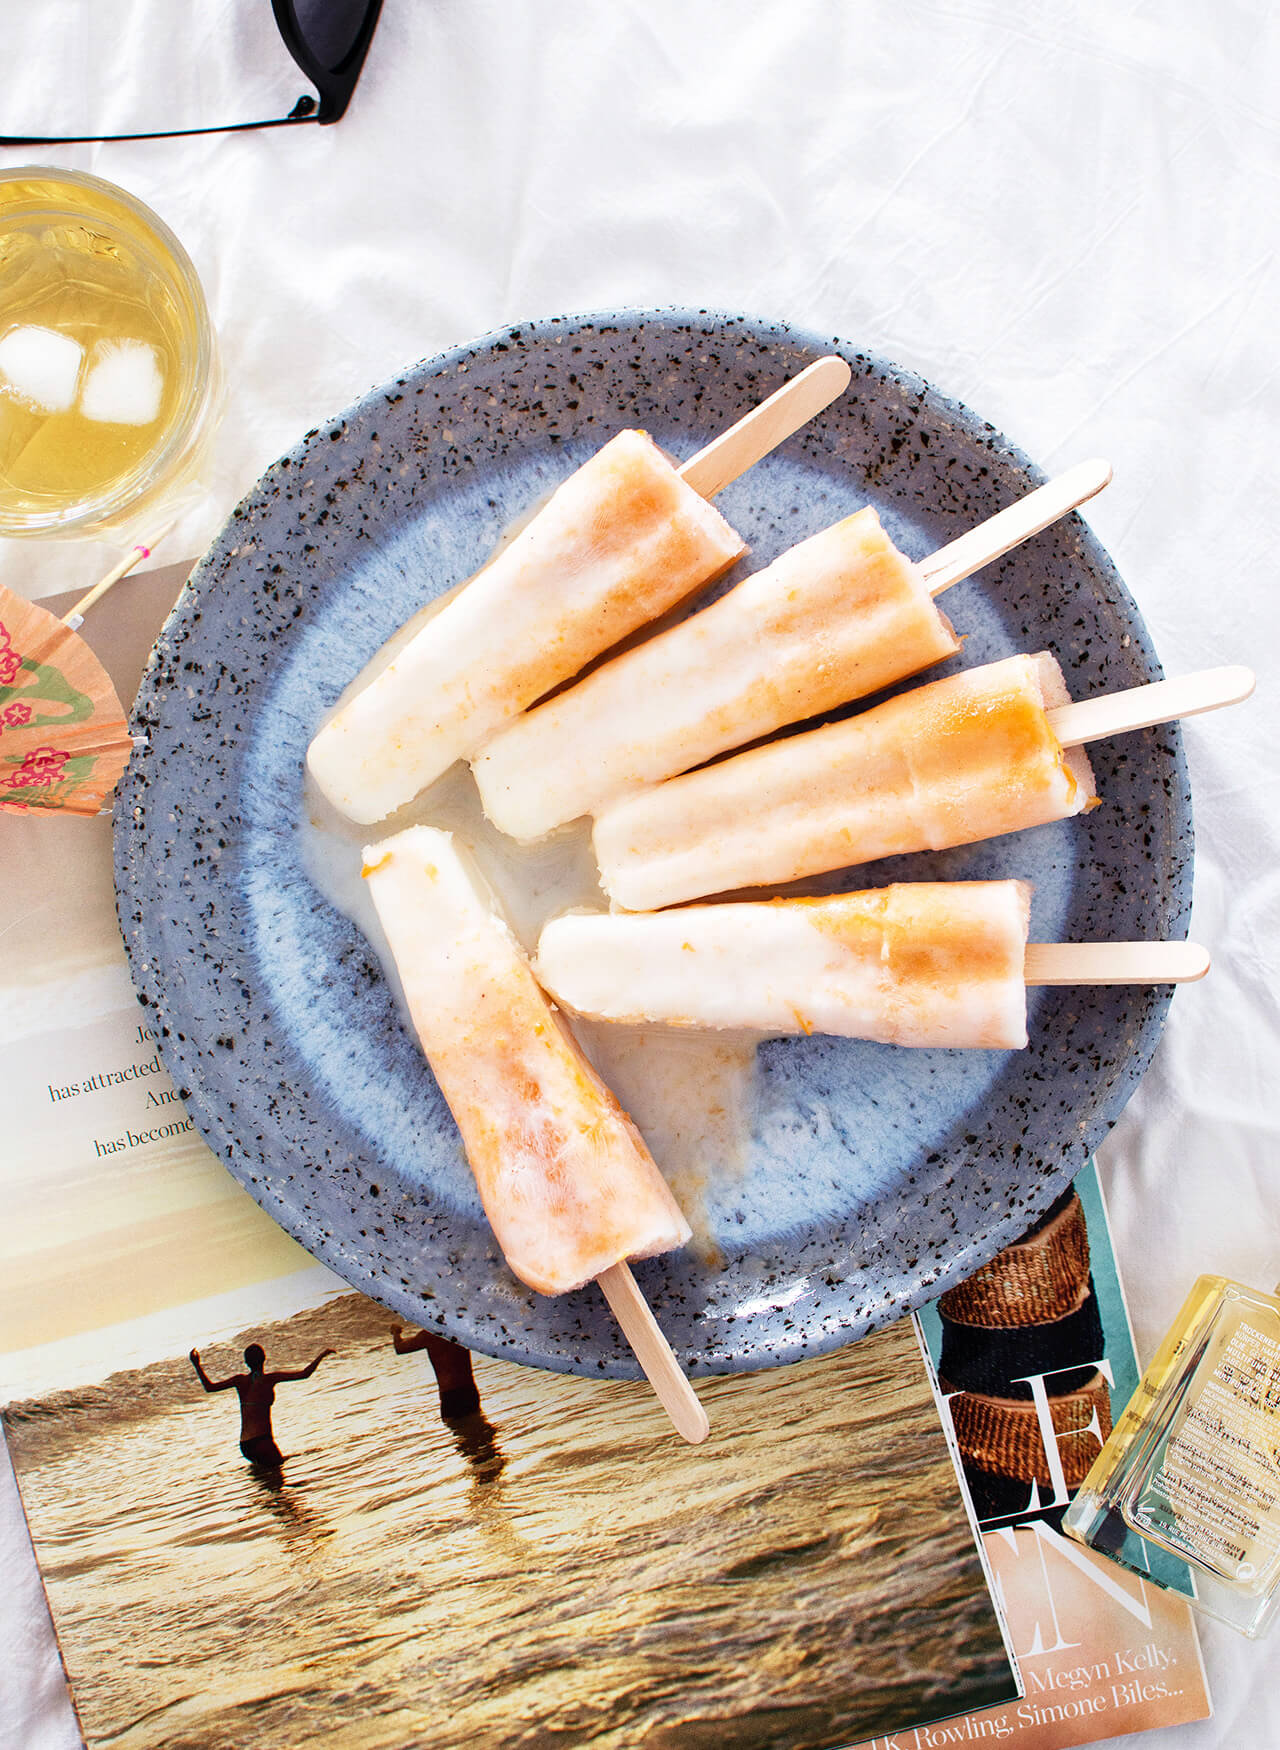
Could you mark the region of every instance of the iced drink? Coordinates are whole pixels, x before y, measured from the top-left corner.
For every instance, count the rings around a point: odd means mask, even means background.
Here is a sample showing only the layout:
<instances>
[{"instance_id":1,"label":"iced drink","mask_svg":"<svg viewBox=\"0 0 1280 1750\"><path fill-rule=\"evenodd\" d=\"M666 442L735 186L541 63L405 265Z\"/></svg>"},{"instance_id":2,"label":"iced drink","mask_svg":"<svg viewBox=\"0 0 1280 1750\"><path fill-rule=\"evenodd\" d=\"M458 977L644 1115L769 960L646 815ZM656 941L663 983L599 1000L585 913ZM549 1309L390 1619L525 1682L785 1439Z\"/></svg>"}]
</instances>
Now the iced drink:
<instances>
[{"instance_id":1,"label":"iced drink","mask_svg":"<svg viewBox=\"0 0 1280 1750\"><path fill-rule=\"evenodd\" d=\"M0 173L0 535L65 534L96 531L164 492L194 467L211 421L217 392L212 337L201 289L190 261L162 222L132 197L95 177L33 168Z\"/></svg>"}]
</instances>

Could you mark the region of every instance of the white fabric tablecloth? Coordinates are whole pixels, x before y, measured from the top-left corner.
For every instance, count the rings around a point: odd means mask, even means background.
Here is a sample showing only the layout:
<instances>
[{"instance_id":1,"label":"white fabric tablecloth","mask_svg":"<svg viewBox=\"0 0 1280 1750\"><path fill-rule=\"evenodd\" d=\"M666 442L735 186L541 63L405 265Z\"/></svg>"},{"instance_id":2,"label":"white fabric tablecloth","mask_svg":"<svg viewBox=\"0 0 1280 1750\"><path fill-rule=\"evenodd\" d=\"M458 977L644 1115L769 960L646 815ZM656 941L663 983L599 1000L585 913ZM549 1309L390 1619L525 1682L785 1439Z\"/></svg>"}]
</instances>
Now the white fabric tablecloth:
<instances>
[{"instance_id":1,"label":"white fabric tablecloth","mask_svg":"<svg viewBox=\"0 0 1280 1750\"><path fill-rule=\"evenodd\" d=\"M1280 1274L1276 1212L1280 948L1276 671L1277 250L1280 15L1263 0L1057 0L773 0L388 0L362 83L342 124L185 140L0 151L0 166L35 160L94 171L127 187L167 218L197 262L219 334L229 393L206 506L172 536L160 559L195 552L264 467L308 429L414 359L512 320L564 311L685 302L776 316L857 342L915 370L979 411L1050 470L1095 453L1114 461L1115 482L1087 513L1143 611L1168 672L1246 660L1260 673L1254 702L1186 725L1198 830L1194 934L1216 957L1211 979L1178 993L1156 1062L1101 1155L1140 1350L1146 1358L1198 1271L1220 1270L1268 1288ZM265 0L0 1L6 56L0 129L156 122L155 104L203 122L285 112L303 87L272 34ZM0 1490L5 1586L0 1603L0 1742L33 1750L76 1743L14 1499ZM1213 1722L1147 1735L1149 1750L1280 1746L1280 1680L1271 1651L1206 1624L1202 1636L1218 1714ZM0 581L34 596L87 585L112 559L101 547L0 542Z\"/></svg>"}]
</instances>

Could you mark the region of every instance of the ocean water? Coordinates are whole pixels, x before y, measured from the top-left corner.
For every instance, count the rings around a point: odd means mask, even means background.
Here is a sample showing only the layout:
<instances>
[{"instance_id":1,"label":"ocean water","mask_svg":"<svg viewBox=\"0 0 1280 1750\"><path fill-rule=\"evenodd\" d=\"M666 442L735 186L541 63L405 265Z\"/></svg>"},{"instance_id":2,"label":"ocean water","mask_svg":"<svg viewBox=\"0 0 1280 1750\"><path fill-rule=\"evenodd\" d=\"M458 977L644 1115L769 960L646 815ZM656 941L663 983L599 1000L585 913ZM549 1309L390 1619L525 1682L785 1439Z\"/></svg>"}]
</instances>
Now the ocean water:
<instances>
[{"instance_id":1,"label":"ocean water","mask_svg":"<svg viewBox=\"0 0 1280 1750\"><path fill-rule=\"evenodd\" d=\"M213 1378L240 1371L243 1342L262 1341L269 1369L300 1366L329 1344L337 1350L309 1380L278 1387L274 1430L287 1462L274 1477L254 1471L239 1455L236 1393L204 1394L184 1357L111 1378L102 1385L8 1406L5 1427L88 1744L180 1750L260 1750L603 1746L610 1750L805 1749L852 1744L918 1718L990 1704L1014 1689L909 1323L893 1327L836 1356L766 1373L697 1382L713 1425L709 1443L690 1449L673 1436L646 1386L554 1375L476 1357L482 1416L443 1424L427 1355L394 1355L383 1311L354 1294L202 1355Z\"/></svg>"}]
</instances>

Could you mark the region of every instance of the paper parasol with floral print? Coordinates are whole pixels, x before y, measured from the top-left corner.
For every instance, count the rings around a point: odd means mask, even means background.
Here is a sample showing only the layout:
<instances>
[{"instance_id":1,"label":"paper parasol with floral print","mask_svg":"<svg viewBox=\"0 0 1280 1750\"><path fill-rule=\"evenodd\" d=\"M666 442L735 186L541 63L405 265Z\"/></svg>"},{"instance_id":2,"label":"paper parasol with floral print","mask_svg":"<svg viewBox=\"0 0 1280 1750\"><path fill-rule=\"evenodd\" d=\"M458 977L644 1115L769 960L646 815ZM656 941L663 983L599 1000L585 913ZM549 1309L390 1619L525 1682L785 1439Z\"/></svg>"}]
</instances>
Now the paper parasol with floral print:
<instances>
[{"instance_id":1,"label":"paper parasol with floral print","mask_svg":"<svg viewBox=\"0 0 1280 1750\"><path fill-rule=\"evenodd\" d=\"M124 713L109 677L90 648L62 620L0 586L0 811L54 811L85 815L98 814L127 765L133 747Z\"/></svg>"}]
</instances>

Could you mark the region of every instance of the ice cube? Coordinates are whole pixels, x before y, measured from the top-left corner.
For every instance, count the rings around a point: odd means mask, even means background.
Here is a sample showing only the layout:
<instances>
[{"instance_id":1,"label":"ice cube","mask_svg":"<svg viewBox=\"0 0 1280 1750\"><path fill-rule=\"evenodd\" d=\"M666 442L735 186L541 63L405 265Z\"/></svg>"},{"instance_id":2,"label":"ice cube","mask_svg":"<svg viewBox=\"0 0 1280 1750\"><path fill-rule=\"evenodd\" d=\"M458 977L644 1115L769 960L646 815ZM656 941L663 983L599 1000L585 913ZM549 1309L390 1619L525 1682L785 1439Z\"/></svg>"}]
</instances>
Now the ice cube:
<instances>
[{"instance_id":1,"label":"ice cube","mask_svg":"<svg viewBox=\"0 0 1280 1750\"><path fill-rule=\"evenodd\" d=\"M7 392L37 411L49 414L67 410L73 404L84 351L76 341L54 330L32 325L10 328L0 340L0 392Z\"/></svg>"},{"instance_id":2,"label":"ice cube","mask_svg":"<svg viewBox=\"0 0 1280 1750\"><path fill-rule=\"evenodd\" d=\"M90 420L136 426L151 424L159 414L163 389L163 378L156 349L139 340L101 341L92 353L79 409Z\"/></svg>"}]
</instances>

